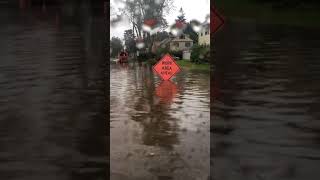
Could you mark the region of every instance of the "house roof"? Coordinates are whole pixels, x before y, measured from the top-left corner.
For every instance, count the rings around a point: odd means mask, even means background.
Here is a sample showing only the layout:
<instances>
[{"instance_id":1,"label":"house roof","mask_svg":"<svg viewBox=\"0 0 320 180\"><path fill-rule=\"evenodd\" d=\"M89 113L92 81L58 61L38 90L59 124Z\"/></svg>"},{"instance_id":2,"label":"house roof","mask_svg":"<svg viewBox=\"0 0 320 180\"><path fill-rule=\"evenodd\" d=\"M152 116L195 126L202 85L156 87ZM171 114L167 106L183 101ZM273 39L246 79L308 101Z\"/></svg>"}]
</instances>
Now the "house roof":
<instances>
[{"instance_id":1,"label":"house roof","mask_svg":"<svg viewBox=\"0 0 320 180\"><path fill-rule=\"evenodd\" d=\"M194 41L189 38L182 39L176 38L171 41L173 42L192 42Z\"/></svg>"},{"instance_id":2,"label":"house roof","mask_svg":"<svg viewBox=\"0 0 320 180\"><path fill-rule=\"evenodd\" d=\"M173 39L169 37L170 38L167 38L163 40L159 43L160 47L162 45L164 45L168 43Z\"/></svg>"},{"instance_id":3,"label":"house roof","mask_svg":"<svg viewBox=\"0 0 320 180\"><path fill-rule=\"evenodd\" d=\"M210 33L210 24L208 23L203 23L202 25L203 29L202 27L201 31L198 32L199 35L200 33L208 30Z\"/></svg>"},{"instance_id":4,"label":"house roof","mask_svg":"<svg viewBox=\"0 0 320 180\"><path fill-rule=\"evenodd\" d=\"M192 42L194 41L187 36L186 35L184 39L181 39L178 37L171 36L171 37L165 39L158 43L160 44L157 45L161 46L165 45L171 42Z\"/></svg>"},{"instance_id":5,"label":"house roof","mask_svg":"<svg viewBox=\"0 0 320 180\"><path fill-rule=\"evenodd\" d=\"M210 26L210 24L209 23L205 23L201 25L205 28L209 28Z\"/></svg>"}]
</instances>

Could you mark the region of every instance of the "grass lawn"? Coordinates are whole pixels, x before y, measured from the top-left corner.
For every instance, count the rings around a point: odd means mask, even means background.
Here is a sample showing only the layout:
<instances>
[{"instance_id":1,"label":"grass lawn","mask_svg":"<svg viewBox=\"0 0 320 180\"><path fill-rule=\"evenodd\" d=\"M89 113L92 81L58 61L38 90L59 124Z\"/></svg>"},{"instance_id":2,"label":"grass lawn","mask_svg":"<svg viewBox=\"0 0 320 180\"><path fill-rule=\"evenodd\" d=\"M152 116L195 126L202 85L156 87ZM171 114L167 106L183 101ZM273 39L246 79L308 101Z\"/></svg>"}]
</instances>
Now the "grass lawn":
<instances>
[{"instance_id":1,"label":"grass lawn","mask_svg":"<svg viewBox=\"0 0 320 180\"><path fill-rule=\"evenodd\" d=\"M197 64L193 63L188 60L179 60L175 62L183 69L198 71L210 72L210 64Z\"/></svg>"}]
</instances>

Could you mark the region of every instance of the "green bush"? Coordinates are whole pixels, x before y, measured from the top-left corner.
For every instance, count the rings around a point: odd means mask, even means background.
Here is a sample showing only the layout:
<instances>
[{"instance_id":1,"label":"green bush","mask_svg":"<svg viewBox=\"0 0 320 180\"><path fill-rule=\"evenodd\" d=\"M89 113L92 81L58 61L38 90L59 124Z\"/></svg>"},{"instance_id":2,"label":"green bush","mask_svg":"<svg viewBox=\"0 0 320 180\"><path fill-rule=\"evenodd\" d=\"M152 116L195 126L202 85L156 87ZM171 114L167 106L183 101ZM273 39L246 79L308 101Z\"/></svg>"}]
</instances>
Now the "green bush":
<instances>
[{"instance_id":1,"label":"green bush","mask_svg":"<svg viewBox=\"0 0 320 180\"><path fill-rule=\"evenodd\" d=\"M157 60L160 60L164 55L168 53L169 54L174 57L179 57L177 58L182 59L183 55L183 52L181 51L171 51L167 49L169 48L161 48L157 49L155 56Z\"/></svg>"},{"instance_id":2,"label":"green bush","mask_svg":"<svg viewBox=\"0 0 320 180\"><path fill-rule=\"evenodd\" d=\"M179 57L177 58L182 59L183 55L183 52L181 51L170 51L169 54L175 57Z\"/></svg>"},{"instance_id":3,"label":"green bush","mask_svg":"<svg viewBox=\"0 0 320 180\"><path fill-rule=\"evenodd\" d=\"M151 58L154 58L156 56L152 53L148 52L141 52L140 52L138 57L137 55L137 59L140 61L145 61Z\"/></svg>"},{"instance_id":4,"label":"green bush","mask_svg":"<svg viewBox=\"0 0 320 180\"><path fill-rule=\"evenodd\" d=\"M157 60L153 58L154 59L150 59L149 58L148 63L153 66L154 65L158 62Z\"/></svg>"},{"instance_id":5,"label":"green bush","mask_svg":"<svg viewBox=\"0 0 320 180\"><path fill-rule=\"evenodd\" d=\"M167 49L169 48L158 48L156 52L156 55L155 56L157 60L161 59L161 57L162 57L166 54L168 53L169 54L174 57L179 57L177 58L182 59L182 51L171 51Z\"/></svg>"},{"instance_id":6,"label":"green bush","mask_svg":"<svg viewBox=\"0 0 320 180\"><path fill-rule=\"evenodd\" d=\"M158 48L156 51L155 57L157 61L158 60L162 58L160 57L163 57L167 52L168 54L168 49L166 48Z\"/></svg>"},{"instance_id":7,"label":"green bush","mask_svg":"<svg viewBox=\"0 0 320 180\"><path fill-rule=\"evenodd\" d=\"M201 64L199 63L208 63L210 60L210 46L199 45L195 45L192 47L191 58L191 62L197 63Z\"/></svg>"}]
</instances>

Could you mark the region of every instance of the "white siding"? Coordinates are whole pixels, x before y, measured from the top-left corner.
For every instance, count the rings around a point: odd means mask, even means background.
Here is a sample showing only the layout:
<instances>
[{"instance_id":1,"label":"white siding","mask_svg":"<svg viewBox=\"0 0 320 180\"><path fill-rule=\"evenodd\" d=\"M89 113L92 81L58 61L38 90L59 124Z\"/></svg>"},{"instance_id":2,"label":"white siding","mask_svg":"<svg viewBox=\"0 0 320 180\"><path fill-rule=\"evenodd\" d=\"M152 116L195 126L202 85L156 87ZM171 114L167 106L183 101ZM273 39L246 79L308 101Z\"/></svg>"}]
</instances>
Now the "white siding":
<instances>
[{"instance_id":1,"label":"white siding","mask_svg":"<svg viewBox=\"0 0 320 180\"><path fill-rule=\"evenodd\" d=\"M199 32L198 37L198 44L201 45L210 45L210 30L209 26L206 26L206 28L204 28Z\"/></svg>"}]
</instances>

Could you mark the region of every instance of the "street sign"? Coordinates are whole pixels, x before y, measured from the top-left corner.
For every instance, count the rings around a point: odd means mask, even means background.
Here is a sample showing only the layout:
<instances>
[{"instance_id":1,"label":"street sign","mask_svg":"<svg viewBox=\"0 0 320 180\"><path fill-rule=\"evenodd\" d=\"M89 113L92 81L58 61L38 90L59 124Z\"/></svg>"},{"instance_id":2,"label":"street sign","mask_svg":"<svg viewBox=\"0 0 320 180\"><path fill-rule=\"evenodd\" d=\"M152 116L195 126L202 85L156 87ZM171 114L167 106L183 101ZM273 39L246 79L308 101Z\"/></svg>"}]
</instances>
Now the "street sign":
<instances>
[{"instance_id":1,"label":"street sign","mask_svg":"<svg viewBox=\"0 0 320 180\"><path fill-rule=\"evenodd\" d=\"M175 60L168 54L166 54L157 64L153 66L154 71L164 80L168 80L174 76L174 75L180 71L180 67L176 64Z\"/></svg>"},{"instance_id":2,"label":"street sign","mask_svg":"<svg viewBox=\"0 0 320 180\"><path fill-rule=\"evenodd\" d=\"M212 34L213 34L219 30L223 25L224 24L224 20L223 18L216 10L212 5L211 7L211 11L210 13L211 17L210 30Z\"/></svg>"}]
</instances>

